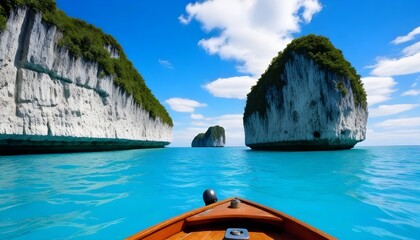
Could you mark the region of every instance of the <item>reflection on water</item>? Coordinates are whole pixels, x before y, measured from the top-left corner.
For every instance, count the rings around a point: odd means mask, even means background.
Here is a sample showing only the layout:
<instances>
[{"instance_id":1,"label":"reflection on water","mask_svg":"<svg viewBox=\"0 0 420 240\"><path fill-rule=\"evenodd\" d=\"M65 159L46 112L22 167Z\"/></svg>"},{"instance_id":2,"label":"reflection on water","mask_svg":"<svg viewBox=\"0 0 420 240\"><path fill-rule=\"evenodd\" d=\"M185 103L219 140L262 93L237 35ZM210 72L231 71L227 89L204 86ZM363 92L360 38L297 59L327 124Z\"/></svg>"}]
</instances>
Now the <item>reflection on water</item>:
<instances>
[{"instance_id":1,"label":"reflection on water","mask_svg":"<svg viewBox=\"0 0 420 240\"><path fill-rule=\"evenodd\" d=\"M419 182L420 178L420 167L419 148L412 148L407 151L397 151L399 147L390 147L379 149L371 149L369 158L364 169L358 176L363 180L361 185L358 190L358 195L360 200L379 209L383 213L375 217L377 221L383 222L387 229L379 228L372 226L355 226L356 231L366 231L383 238L387 237L395 239L416 239L414 238L407 238L394 233L403 230L416 232L420 237L420 186ZM412 159L413 157L418 159Z\"/></svg>"},{"instance_id":2,"label":"reflection on water","mask_svg":"<svg viewBox=\"0 0 420 240\"><path fill-rule=\"evenodd\" d=\"M357 148L349 151L315 152L266 152L252 151L245 148L175 148L72 154L62 154L0 157L0 171L2 175L0 182L0 239L121 239L163 220L203 205L201 196L206 187L215 189L219 199L236 196L250 199L280 210L305 221L341 239L418 239L420 232L420 147L382 148Z\"/></svg>"}]
</instances>

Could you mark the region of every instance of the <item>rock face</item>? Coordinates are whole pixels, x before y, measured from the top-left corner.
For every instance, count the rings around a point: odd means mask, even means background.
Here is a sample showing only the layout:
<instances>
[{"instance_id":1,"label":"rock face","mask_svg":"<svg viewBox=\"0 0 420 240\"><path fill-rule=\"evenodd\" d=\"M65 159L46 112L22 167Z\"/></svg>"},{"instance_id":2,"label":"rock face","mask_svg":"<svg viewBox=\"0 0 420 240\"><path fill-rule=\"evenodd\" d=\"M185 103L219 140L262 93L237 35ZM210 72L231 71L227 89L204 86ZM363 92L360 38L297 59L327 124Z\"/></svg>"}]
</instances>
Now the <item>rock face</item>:
<instances>
[{"instance_id":1,"label":"rock face","mask_svg":"<svg viewBox=\"0 0 420 240\"><path fill-rule=\"evenodd\" d=\"M0 152L51 151L77 151L123 149L149 147L162 147L170 143L172 136L172 126L164 122L158 117L152 117L149 112L140 106L123 90L115 85L113 77L100 74L98 63L73 57L66 48L57 46L61 35L55 26L44 23L40 14L26 7L21 7L12 11L9 16L6 29L0 33ZM113 57L118 58L118 54L109 46L105 46Z\"/></svg>"},{"instance_id":2,"label":"rock face","mask_svg":"<svg viewBox=\"0 0 420 240\"><path fill-rule=\"evenodd\" d=\"M214 127L209 127L206 133L201 133L196 136L193 140L191 145L193 146L191 147L222 147L224 146L226 141L224 128L219 126L212 126Z\"/></svg>"},{"instance_id":3,"label":"rock face","mask_svg":"<svg viewBox=\"0 0 420 240\"><path fill-rule=\"evenodd\" d=\"M342 56L341 52L333 47L327 38L310 35L299 39L295 40L281 53L276 57L248 96L244 118L245 139L246 145L253 149L272 150L313 150L350 149L357 143L364 140L366 135L367 111L366 95L360 81L360 77L351 66Z\"/></svg>"}]
</instances>

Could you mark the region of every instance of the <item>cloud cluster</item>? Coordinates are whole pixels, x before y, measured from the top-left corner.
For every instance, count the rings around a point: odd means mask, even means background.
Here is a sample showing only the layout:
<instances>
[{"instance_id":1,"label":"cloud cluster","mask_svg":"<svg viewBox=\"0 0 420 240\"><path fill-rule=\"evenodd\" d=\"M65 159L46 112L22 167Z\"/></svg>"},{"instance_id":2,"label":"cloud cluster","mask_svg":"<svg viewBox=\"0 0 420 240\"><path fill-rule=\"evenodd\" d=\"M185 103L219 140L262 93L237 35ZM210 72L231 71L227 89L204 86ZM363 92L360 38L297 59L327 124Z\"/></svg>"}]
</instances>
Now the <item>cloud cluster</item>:
<instances>
[{"instance_id":1,"label":"cloud cluster","mask_svg":"<svg viewBox=\"0 0 420 240\"><path fill-rule=\"evenodd\" d=\"M416 96L420 95L420 89L412 89L407 91L406 91L401 94L403 96Z\"/></svg>"},{"instance_id":2,"label":"cloud cluster","mask_svg":"<svg viewBox=\"0 0 420 240\"><path fill-rule=\"evenodd\" d=\"M371 73L377 76L394 76L411 74L420 72L420 49L416 49L416 53L409 55L404 55L403 57L390 59L386 58L379 60L375 66Z\"/></svg>"},{"instance_id":3,"label":"cloud cluster","mask_svg":"<svg viewBox=\"0 0 420 240\"><path fill-rule=\"evenodd\" d=\"M369 126L367 132L368 138L361 144L366 145L372 145L376 146L385 145L420 145L420 138L417 136L420 136L420 129L406 130L408 129L387 129L387 131L377 131L370 127Z\"/></svg>"},{"instance_id":4,"label":"cloud cluster","mask_svg":"<svg viewBox=\"0 0 420 240\"><path fill-rule=\"evenodd\" d=\"M369 106L371 106L388 100L391 99L391 94L397 90L393 88L397 84L392 77L366 77L361 79L364 84L364 87L367 93L367 99Z\"/></svg>"},{"instance_id":5,"label":"cloud cluster","mask_svg":"<svg viewBox=\"0 0 420 240\"><path fill-rule=\"evenodd\" d=\"M407 35L403 36L399 36L391 42L394 44L399 44L407 42L413 40L416 35L420 35L420 26L419 26L409 33Z\"/></svg>"},{"instance_id":6,"label":"cloud cluster","mask_svg":"<svg viewBox=\"0 0 420 240\"><path fill-rule=\"evenodd\" d=\"M214 35L208 38L200 40L198 44L210 54L215 54L226 60L233 60L238 63L237 70L252 77L246 77L217 79L214 84L210 83L205 87L216 97L236 98L244 99L249 91L248 85L254 85L260 74L264 72L273 57L287 45L293 39L292 34L299 32L301 24L310 22L314 14L318 13L322 7L318 0L204 0L206 1L187 4L186 14L179 17L180 23L187 24L194 20L200 22L204 30ZM247 87L238 89L224 87L227 85L233 85L240 80L244 80Z\"/></svg>"},{"instance_id":7,"label":"cloud cluster","mask_svg":"<svg viewBox=\"0 0 420 240\"><path fill-rule=\"evenodd\" d=\"M420 72L420 41L418 41L405 48L401 51L401 56L396 58L380 58L373 68L371 74L378 76L394 76L411 74ZM391 43L396 45L409 42L415 39L417 35L420 35L420 26L411 31L411 32L404 36L400 36L394 39Z\"/></svg>"},{"instance_id":8,"label":"cloud cluster","mask_svg":"<svg viewBox=\"0 0 420 240\"><path fill-rule=\"evenodd\" d=\"M372 109L369 110L369 116L372 117L380 117L393 115L397 114L411 110L420 106L419 104L395 104L393 105L382 105L376 108Z\"/></svg>"},{"instance_id":9,"label":"cloud cluster","mask_svg":"<svg viewBox=\"0 0 420 240\"><path fill-rule=\"evenodd\" d=\"M400 57L390 58L379 58L370 73L375 76L362 78L368 97L369 108L369 118L383 117L400 114L418 108L420 104L403 104L383 105L372 107L373 105L387 101L391 99L391 95L396 91L395 87L397 83L393 78L402 75L406 75L420 73L420 41L416 41L401 49ZM368 127L368 139L367 144L369 144L369 138L375 139L375 144L396 144L395 140L399 139L398 144L416 144L420 143L418 138L420 131L420 116L409 117L408 115L386 120L375 123ZM406 35L396 37L391 43L395 45L406 44L420 36L420 28L419 26ZM414 89L417 85L417 81L411 85L411 89L403 92L400 96L416 96L420 95L420 89Z\"/></svg>"},{"instance_id":10,"label":"cloud cluster","mask_svg":"<svg viewBox=\"0 0 420 240\"><path fill-rule=\"evenodd\" d=\"M242 77L220 78L203 86L208 90L212 95L218 97L231 98L242 99L246 99L246 93L248 93L253 85L255 85L256 79L248 76L240 76Z\"/></svg>"},{"instance_id":11,"label":"cloud cluster","mask_svg":"<svg viewBox=\"0 0 420 240\"><path fill-rule=\"evenodd\" d=\"M377 124L376 125L376 126L384 128L408 128L410 129L414 127L420 127L420 117L413 117L411 118L404 118L392 119L386 120Z\"/></svg>"},{"instance_id":12,"label":"cloud cluster","mask_svg":"<svg viewBox=\"0 0 420 240\"><path fill-rule=\"evenodd\" d=\"M190 113L194 112L196 108L202 107L206 107L207 105L208 104L198 102L194 100L182 98L170 98L165 101L170 107L173 110L177 112L183 112Z\"/></svg>"},{"instance_id":13,"label":"cloud cluster","mask_svg":"<svg viewBox=\"0 0 420 240\"><path fill-rule=\"evenodd\" d=\"M416 41L416 42L402 49L400 58L380 58L374 66L371 72L374 77L368 77L361 79L364 83L368 96L368 102L370 106L391 99L391 94L397 90L393 89L396 84L393 78L394 76L414 74L415 73L420 73L420 41ZM420 36L420 28L419 26L406 35L396 37L391 43L396 45L410 42L414 40L418 34ZM420 94L420 89L411 89L402 93L401 96L416 96ZM376 110L383 108L389 109L391 105L385 105L371 110L374 114L370 116L377 116ZM393 105L394 109L399 106L408 106L408 104L404 105ZM417 82L411 86L416 87Z\"/></svg>"}]
</instances>

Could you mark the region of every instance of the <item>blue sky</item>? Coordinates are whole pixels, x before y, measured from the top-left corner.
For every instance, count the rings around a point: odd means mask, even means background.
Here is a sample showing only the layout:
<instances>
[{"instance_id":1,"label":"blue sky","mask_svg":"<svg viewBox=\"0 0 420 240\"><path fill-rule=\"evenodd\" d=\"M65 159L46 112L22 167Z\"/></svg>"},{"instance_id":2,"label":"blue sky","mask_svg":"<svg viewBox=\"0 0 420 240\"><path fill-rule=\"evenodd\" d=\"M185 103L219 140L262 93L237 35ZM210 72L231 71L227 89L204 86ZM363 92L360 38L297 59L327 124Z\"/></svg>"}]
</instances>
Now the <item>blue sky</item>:
<instances>
[{"instance_id":1,"label":"blue sky","mask_svg":"<svg viewBox=\"0 0 420 240\"><path fill-rule=\"evenodd\" d=\"M420 13L420 0L384 0L380 1L364 0L341 1L325 0L210 0L195 1L179 0L174 1L96 0L57 0L57 6L71 16L82 19L102 29L116 38L153 93L166 108L174 121L172 146L190 146L192 140L199 132L205 132L208 127L217 124L226 128L227 146L244 146L242 119L247 93L271 61L292 39L312 33L328 37L335 46L343 51L344 56L356 69L361 76L368 94L369 114L367 139L358 145L383 145L420 144Z\"/></svg>"}]
</instances>

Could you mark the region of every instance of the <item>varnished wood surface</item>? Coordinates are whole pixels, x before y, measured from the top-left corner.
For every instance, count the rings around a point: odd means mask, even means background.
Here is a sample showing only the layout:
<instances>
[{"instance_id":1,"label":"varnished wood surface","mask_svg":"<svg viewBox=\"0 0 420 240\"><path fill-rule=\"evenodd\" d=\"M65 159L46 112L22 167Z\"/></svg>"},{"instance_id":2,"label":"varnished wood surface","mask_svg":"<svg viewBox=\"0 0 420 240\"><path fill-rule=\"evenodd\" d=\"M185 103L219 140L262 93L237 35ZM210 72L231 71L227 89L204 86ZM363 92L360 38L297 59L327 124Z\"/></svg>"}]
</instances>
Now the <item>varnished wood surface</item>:
<instances>
[{"instance_id":1,"label":"varnished wood surface","mask_svg":"<svg viewBox=\"0 0 420 240\"><path fill-rule=\"evenodd\" d=\"M225 234L225 230L215 230L213 231L209 231L191 232L187 233L183 232L178 233L166 239L169 240L223 240ZM291 236L286 234L287 233L265 232L249 232L249 234L250 240L292 240L295 239Z\"/></svg>"},{"instance_id":2,"label":"varnished wood surface","mask_svg":"<svg viewBox=\"0 0 420 240\"><path fill-rule=\"evenodd\" d=\"M227 219L231 221L236 220L256 220L264 222L271 222L272 224L276 223L280 224L283 220L280 216L277 216L262 209L251 205L249 203L243 202L241 203L239 208L230 208L230 202L228 201L206 211L197 214L190 217L186 218L186 222L187 226L192 226L200 224L207 224L212 222L216 222Z\"/></svg>"},{"instance_id":3,"label":"varnished wood surface","mask_svg":"<svg viewBox=\"0 0 420 240\"><path fill-rule=\"evenodd\" d=\"M188 212L177 217L170 219L126 238L130 240L141 240L186 239L196 240L205 239L223 239L226 228L246 228L248 229L251 240L258 239L262 240L271 239L287 240L291 239L304 240L334 240L335 238L299 220L278 211L253 202L241 199L241 203L239 208L229 208L231 198L226 200Z\"/></svg>"}]
</instances>

